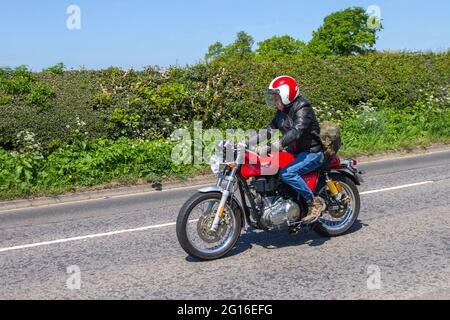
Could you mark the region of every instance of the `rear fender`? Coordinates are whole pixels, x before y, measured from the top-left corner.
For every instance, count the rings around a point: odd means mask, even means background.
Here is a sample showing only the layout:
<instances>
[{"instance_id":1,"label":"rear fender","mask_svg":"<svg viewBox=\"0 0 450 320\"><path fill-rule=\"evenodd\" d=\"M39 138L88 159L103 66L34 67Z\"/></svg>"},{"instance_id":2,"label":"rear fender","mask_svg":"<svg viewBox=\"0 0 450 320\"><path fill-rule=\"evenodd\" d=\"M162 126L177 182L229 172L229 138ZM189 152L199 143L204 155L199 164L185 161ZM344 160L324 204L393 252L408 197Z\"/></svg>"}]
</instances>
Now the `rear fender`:
<instances>
[{"instance_id":1,"label":"rear fender","mask_svg":"<svg viewBox=\"0 0 450 320\"><path fill-rule=\"evenodd\" d=\"M328 172L332 173L341 174L349 178L357 185L361 185L362 179L359 175L359 174L352 171L351 169L347 168L343 168L339 169L331 170Z\"/></svg>"}]
</instances>

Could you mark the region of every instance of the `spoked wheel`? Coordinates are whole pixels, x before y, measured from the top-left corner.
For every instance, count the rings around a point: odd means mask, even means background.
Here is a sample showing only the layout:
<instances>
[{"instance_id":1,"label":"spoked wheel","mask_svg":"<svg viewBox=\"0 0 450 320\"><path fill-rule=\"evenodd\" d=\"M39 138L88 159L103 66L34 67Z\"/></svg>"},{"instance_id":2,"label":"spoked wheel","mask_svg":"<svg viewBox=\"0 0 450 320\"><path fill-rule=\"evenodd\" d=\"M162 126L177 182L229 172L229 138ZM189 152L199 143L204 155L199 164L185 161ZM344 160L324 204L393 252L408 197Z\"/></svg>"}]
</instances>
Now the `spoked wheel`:
<instances>
[{"instance_id":1,"label":"spoked wheel","mask_svg":"<svg viewBox=\"0 0 450 320\"><path fill-rule=\"evenodd\" d=\"M177 236L181 246L188 254L199 259L208 260L217 259L223 256L232 249L239 237L242 225L240 210L236 203L226 204L221 222L217 231L213 232L210 229L214 220L215 214L219 206L222 194L218 193L199 193L190 198L181 209L177 221Z\"/></svg>"},{"instance_id":2,"label":"spoked wheel","mask_svg":"<svg viewBox=\"0 0 450 320\"><path fill-rule=\"evenodd\" d=\"M345 176L336 174L332 174L331 177L335 183L339 183L343 188L341 200L337 201L333 199L327 186L325 183L319 188L319 196L325 200L327 204L327 208L319 219L314 230L322 235L333 237L342 235L350 229L358 217L360 209L360 198L358 190L356 186L352 180Z\"/></svg>"}]
</instances>

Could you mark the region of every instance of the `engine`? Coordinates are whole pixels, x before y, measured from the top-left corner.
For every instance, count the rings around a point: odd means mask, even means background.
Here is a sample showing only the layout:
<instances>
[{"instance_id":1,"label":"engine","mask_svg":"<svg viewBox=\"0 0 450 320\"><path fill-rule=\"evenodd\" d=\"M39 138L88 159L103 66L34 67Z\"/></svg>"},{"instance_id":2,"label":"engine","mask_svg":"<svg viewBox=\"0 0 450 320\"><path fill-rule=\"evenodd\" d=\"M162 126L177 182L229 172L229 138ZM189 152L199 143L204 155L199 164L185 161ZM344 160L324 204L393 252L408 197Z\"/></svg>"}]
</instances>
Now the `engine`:
<instances>
[{"instance_id":1,"label":"engine","mask_svg":"<svg viewBox=\"0 0 450 320\"><path fill-rule=\"evenodd\" d=\"M300 209L297 203L296 203L291 200L287 200L281 197L270 197L265 199L265 203L263 211L262 222L266 227L271 228L280 228L283 226L287 226L288 224L296 222L300 217Z\"/></svg>"},{"instance_id":2,"label":"engine","mask_svg":"<svg viewBox=\"0 0 450 320\"><path fill-rule=\"evenodd\" d=\"M284 227L299 220L301 214L301 210L298 204L286 198L297 195L295 191L286 185L282 184L276 176L269 176L265 177L258 177L252 180L250 184L250 188L255 191L257 208L262 211L261 221L264 226L270 229Z\"/></svg>"}]
</instances>

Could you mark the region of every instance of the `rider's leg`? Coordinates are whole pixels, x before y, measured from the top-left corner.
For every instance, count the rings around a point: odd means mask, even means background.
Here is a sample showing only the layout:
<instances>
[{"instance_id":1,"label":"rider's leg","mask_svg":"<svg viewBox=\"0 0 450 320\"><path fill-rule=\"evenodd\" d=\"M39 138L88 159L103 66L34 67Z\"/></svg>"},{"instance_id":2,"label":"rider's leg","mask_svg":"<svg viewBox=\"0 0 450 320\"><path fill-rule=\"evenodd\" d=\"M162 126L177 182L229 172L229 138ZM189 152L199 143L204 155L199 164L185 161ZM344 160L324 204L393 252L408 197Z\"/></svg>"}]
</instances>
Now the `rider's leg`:
<instances>
[{"instance_id":1,"label":"rider's leg","mask_svg":"<svg viewBox=\"0 0 450 320\"><path fill-rule=\"evenodd\" d=\"M304 152L297 155L296 160L288 166L281 170L281 177L284 182L289 185L295 190L305 199L308 204L309 209L307 215L304 219L305 222L311 222L318 218L324 209L324 205L320 198L314 196L312 192L308 187L306 183L301 176L318 168L323 164L323 152L315 153Z\"/></svg>"}]
</instances>

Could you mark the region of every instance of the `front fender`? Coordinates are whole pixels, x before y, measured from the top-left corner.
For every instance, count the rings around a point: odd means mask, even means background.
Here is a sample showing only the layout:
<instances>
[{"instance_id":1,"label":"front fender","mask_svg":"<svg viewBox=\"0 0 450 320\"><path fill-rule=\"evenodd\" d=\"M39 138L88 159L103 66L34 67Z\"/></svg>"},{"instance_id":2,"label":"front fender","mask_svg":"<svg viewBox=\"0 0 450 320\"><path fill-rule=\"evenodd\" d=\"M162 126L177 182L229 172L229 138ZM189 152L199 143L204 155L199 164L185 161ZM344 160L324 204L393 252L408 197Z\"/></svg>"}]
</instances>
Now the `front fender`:
<instances>
[{"instance_id":1,"label":"front fender","mask_svg":"<svg viewBox=\"0 0 450 320\"><path fill-rule=\"evenodd\" d=\"M199 189L198 188L198 192L202 193L217 192L223 193L222 192L222 191L221 187L215 186L208 186L210 187L206 187Z\"/></svg>"}]
</instances>

